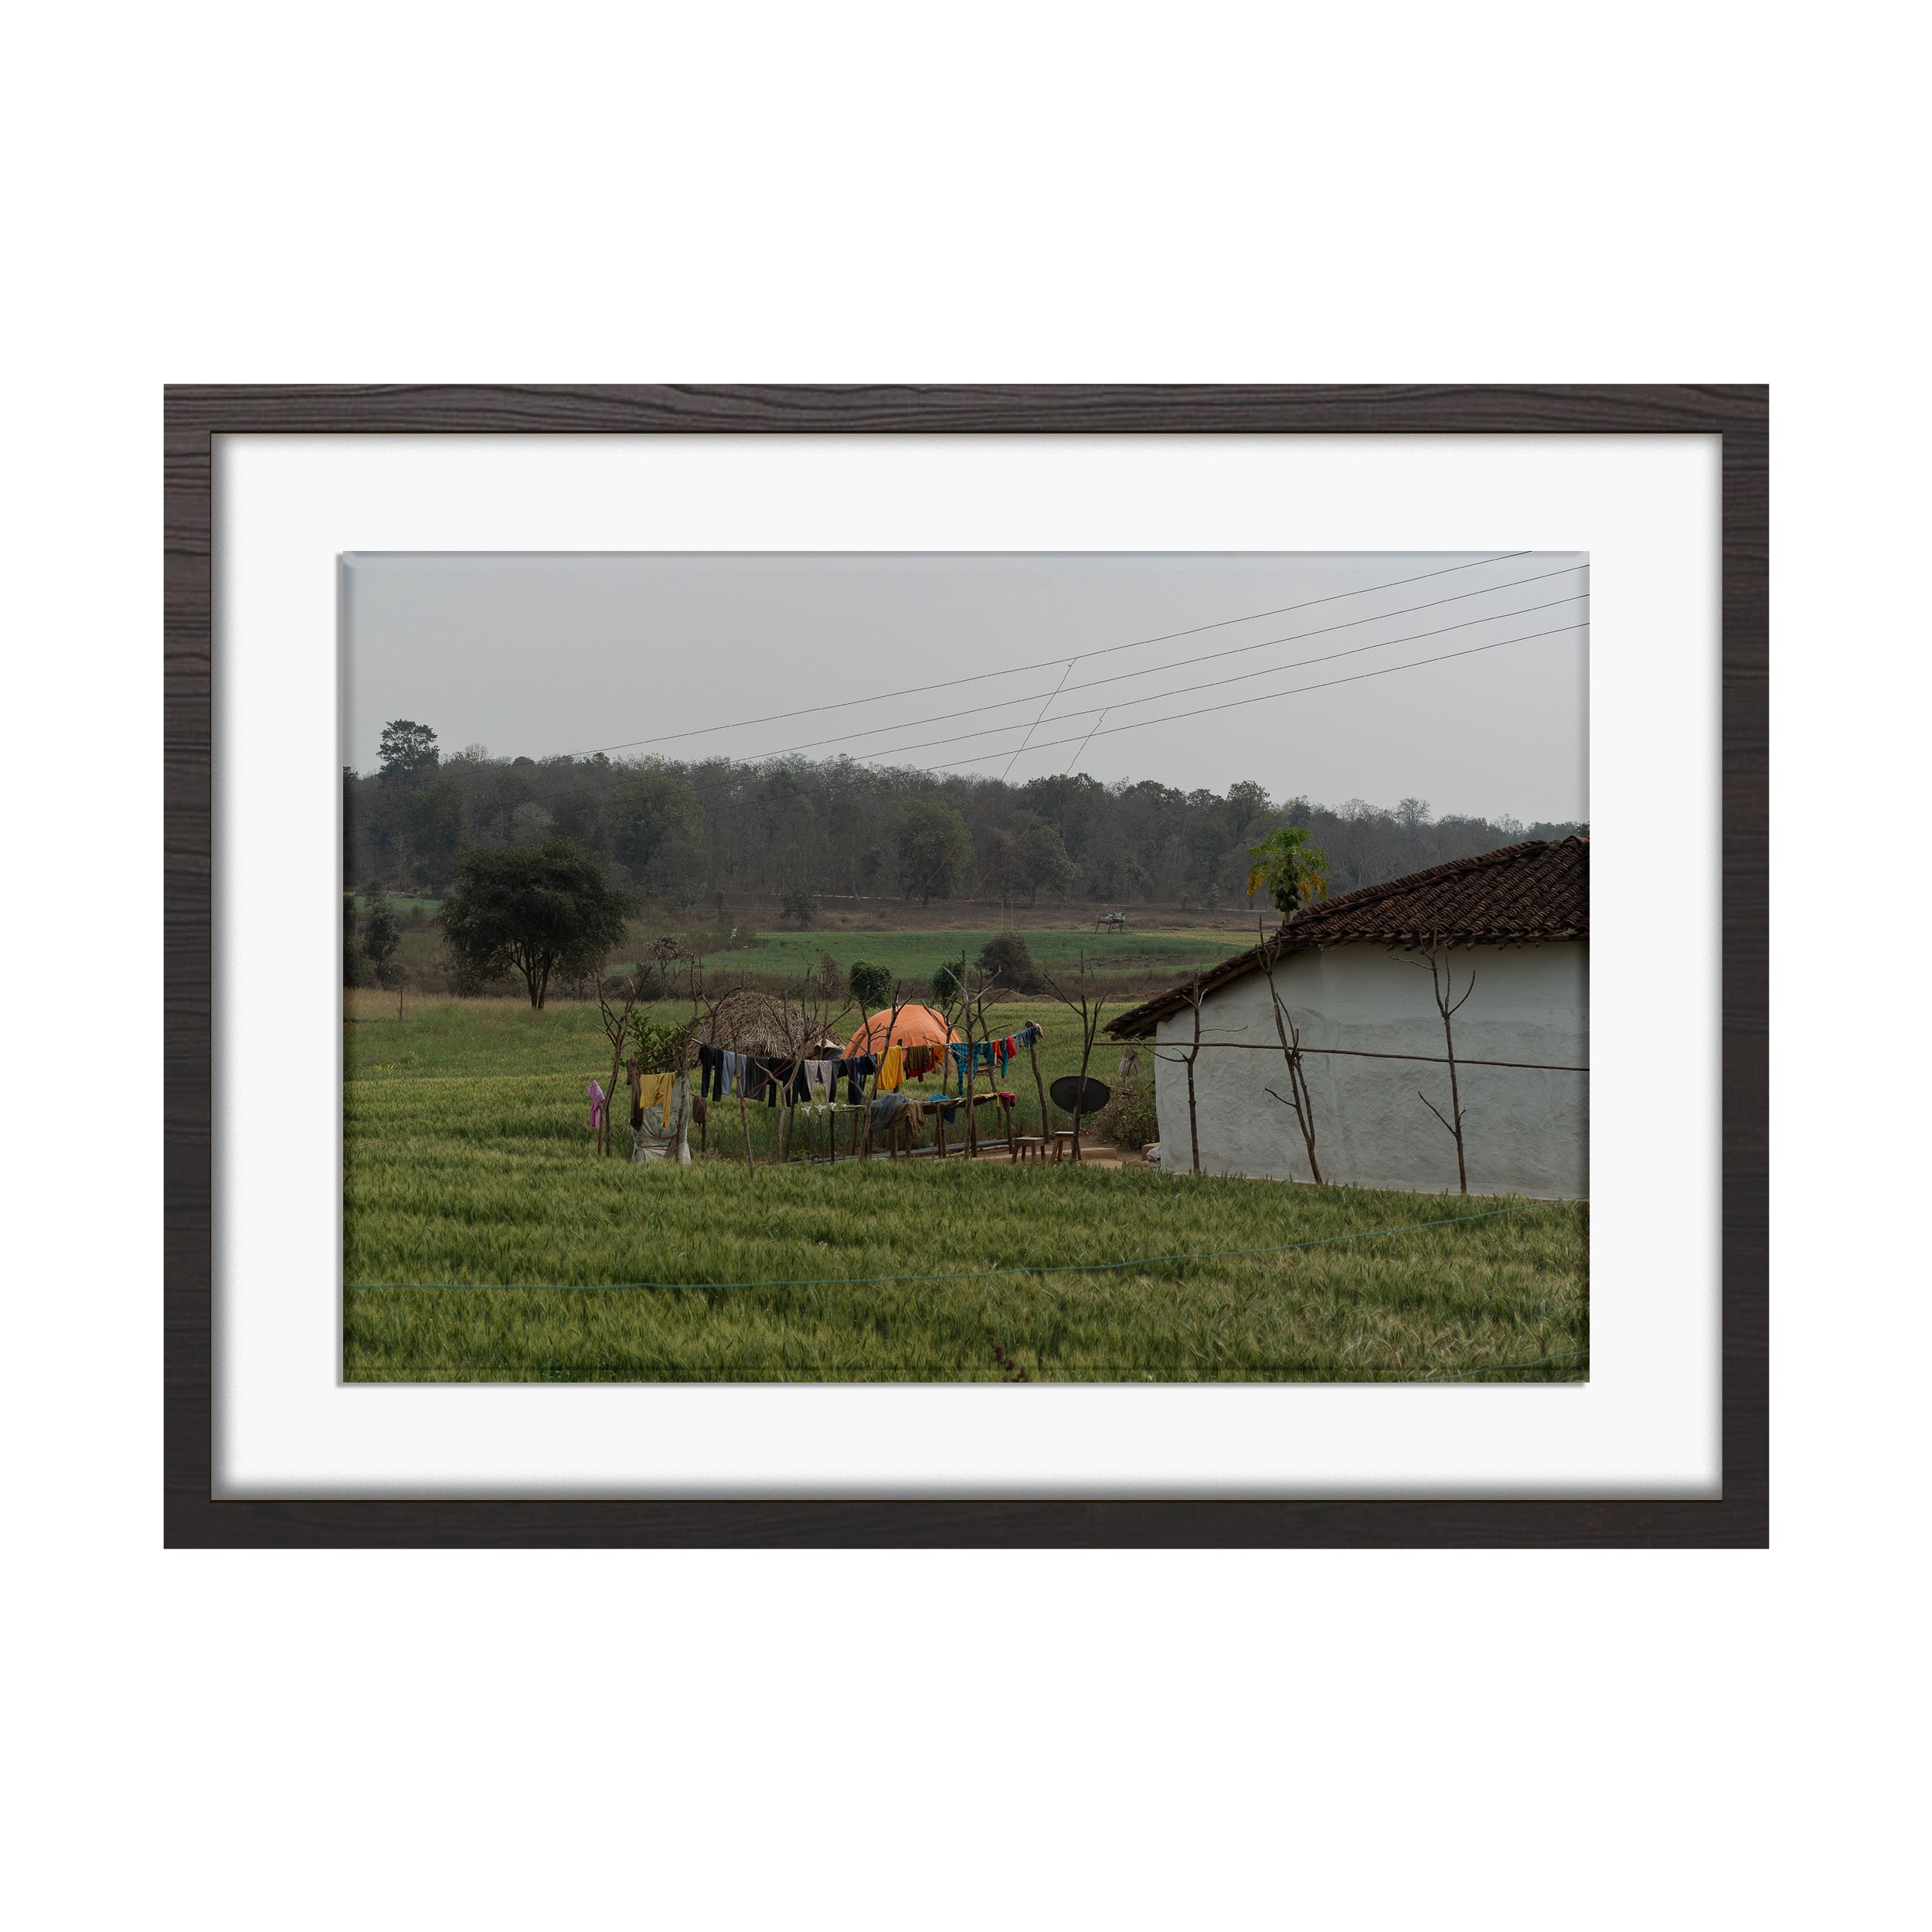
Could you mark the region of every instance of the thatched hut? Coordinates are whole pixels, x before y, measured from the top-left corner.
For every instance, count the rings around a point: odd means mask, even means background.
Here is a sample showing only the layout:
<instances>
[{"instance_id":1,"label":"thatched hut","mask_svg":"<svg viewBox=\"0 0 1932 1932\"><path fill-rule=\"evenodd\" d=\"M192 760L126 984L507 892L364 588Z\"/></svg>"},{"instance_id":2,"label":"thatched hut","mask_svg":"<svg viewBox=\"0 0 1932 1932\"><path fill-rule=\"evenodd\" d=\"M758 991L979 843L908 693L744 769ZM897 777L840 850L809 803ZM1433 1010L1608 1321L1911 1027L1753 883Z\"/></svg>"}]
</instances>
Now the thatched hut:
<instances>
[{"instance_id":1,"label":"thatched hut","mask_svg":"<svg viewBox=\"0 0 1932 1932\"><path fill-rule=\"evenodd\" d=\"M747 988L730 993L717 1003L708 1026L701 1026L697 1036L701 1043L737 1053L794 1057L821 1056L825 1041L823 1015L815 1016L801 1005Z\"/></svg>"}]
</instances>

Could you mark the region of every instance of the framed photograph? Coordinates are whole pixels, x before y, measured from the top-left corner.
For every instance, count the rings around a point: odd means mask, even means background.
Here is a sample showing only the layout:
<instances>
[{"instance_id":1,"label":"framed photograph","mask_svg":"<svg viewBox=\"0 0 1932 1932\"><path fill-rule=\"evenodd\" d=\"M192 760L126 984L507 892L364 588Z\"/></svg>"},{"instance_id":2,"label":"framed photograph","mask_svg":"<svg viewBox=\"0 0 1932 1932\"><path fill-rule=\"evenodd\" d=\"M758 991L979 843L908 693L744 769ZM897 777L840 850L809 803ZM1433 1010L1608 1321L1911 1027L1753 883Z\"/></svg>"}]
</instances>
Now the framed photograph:
<instances>
[{"instance_id":1,"label":"framed photograph","mask_svg":"<svg viewBox=\"0 0 1932 1932\"><path fill-rule=\"evenodd\" d=\"M167 1537L172 1544L1762 1544L1767 1539L1765 1045L1767 394L1723 386L1672 389L179 389L167 393Z\"/></svg>"}]
</instances>

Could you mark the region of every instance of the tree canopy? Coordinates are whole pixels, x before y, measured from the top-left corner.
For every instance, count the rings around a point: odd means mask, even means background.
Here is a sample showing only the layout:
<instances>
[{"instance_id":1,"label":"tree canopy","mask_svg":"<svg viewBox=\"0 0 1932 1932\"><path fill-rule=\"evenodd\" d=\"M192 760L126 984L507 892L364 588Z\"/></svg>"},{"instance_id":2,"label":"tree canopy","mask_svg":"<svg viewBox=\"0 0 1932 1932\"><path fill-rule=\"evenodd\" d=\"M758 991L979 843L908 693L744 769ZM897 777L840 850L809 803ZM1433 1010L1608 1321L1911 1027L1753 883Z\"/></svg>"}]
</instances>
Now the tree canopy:
<instances>
[{"instance_id":1,"label":"tree canopy","mask_svg":"<svg viewBox=\"0 0 1932 1932\"><path fill-rule=\"evenodd\" d=\"M474 848L463 854L438 916L449 950L465 975L480 981L513 969L523 976L532 1008L541 1009L553 978L578 976L597 969L621 937L634 902L611 884L600 866L569 839L553 838L537 847Z\"/></svg>"},{"instance_id":2,"label":"tree canopy","mask_svg":"<svg viewBox=\"0 0 1932 1932\"><path fill-rule=\"evenodd\" d=\"M394 719L384 725L379 742L380 776L413 784L434 774L440 763L437 734L430 726L406 719Z\"/></svg>"},{"instance_id":3,"label":"tree canopy","mask_svg":"<svg viewBox=\"0 0 1932 1932\"><path fill-rule=\"evenodd\" d=\"M1247 886L1250 895L1266 887L1276 907L1286 917L1314 900L1326 896L1328 859L1327 855L1308 844L1309 833L1304 827L1292 826L1273 830L1247 854L1250 863Z\"/></svg>"},{"instance_id":4,"label":"tree canopy","mask_svg":"<svg viewBox=\"0 0 1932 1932\"><path fill-rule=\"evenodd\" d=\"M1385 809L1355 799L1323 805L1242 777L1219 791L1178 788L1150 777L1105 783L1080 772L1015 782L964 771L937 773L838 757L747 764L730 759L492 757L478 747L438 758L430 727L393 719L383 776L344 772L345 874L356 884L434 897L452 876L456 854L471 846L536 846L565 835L605 866L614 882L671 912L806 887L820 899L961 898L971 893L1004 909L1073 893L1100 904L1237 903L1253 864L1247 855L1273 830L1299 827L1329 856L1328 891L1340 893L1526 838L1560 838L1586 826L1435 814L1417 797Z\"/></svg>"},{"instance_id":5,"label":"tree canopy","mask_svg":"<svg viewBox=\"0 0 1932 1932\"><path fill-rule=\"evenodd\" d=\"M953 896L968 869L972 852L971 832L964 818L954 807L937 800L917 797L906 802L896 828L901 889L907 896L917 896L923 906L936 896L943 899Z\"/></svg>"}]
</instances>

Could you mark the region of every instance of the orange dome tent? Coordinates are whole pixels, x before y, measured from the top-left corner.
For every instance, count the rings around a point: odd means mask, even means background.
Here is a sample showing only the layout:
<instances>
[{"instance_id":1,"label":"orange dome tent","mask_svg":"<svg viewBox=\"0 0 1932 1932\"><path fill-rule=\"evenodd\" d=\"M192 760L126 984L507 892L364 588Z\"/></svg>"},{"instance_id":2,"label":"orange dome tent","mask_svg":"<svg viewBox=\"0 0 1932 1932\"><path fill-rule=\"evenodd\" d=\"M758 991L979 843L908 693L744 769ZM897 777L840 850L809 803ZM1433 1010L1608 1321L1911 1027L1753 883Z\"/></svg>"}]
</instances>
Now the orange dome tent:
<instances>
[{"instance_id":1,"label":"orange dome tent","mask_svg":"<svg viewBox=\"0 0 1932 1932\"><path fill-rule=\"evenodd\" d=\"M872 1015L852 1038L845 1049L845 1057L855 1058L862 1054L883 1052L888 1043L904 1046L930 1046L942 1047L958 1037L940 1016L926 1006L914 1005L900 1009L896 1025L889 1008Z\"/></svg>"}]
</instances>

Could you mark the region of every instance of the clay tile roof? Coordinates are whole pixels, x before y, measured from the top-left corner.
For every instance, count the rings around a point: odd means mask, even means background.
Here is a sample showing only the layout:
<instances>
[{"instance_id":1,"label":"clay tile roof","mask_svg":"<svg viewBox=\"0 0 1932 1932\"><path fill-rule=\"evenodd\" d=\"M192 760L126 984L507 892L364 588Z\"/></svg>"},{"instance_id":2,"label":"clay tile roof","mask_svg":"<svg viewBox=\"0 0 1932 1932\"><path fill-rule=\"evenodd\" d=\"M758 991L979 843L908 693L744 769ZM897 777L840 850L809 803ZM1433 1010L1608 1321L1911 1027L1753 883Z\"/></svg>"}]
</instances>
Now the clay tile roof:
<instances>
[{"instance_id":1,"label":"clay tile roof","mask_svg":"<svg viewBox=\"0 0 1932 1932\"><path fill-rule=\"evenodd\" d=\"M1561 841L1529 841L1444 864L1323 902L1287 920L1267 942L1277 958L1313 947L1359 943L1411 948L1421 944L1512 946L1588 938L1588 838L1575 835ZM1182 1008L1191 981L1148 1000L1110 1022L1106 1031L1122 1039L1148 1036L1162 1019ZM1211 991L1260 969L1259 947L1230 957L1201 977L1203 992Z\"/></svg>"}]
</instances>

